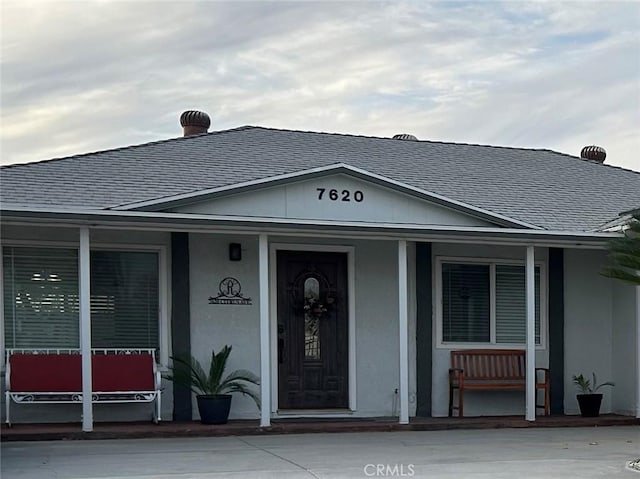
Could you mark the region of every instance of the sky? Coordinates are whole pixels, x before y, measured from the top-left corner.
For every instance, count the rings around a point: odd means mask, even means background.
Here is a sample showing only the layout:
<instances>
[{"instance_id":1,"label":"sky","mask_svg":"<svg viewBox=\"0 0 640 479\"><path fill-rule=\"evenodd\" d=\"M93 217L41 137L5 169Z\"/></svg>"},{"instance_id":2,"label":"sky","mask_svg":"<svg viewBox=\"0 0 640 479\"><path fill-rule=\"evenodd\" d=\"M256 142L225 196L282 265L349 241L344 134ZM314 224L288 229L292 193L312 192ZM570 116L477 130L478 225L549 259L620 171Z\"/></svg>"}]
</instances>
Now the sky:
<instances>
[{"instance_id":1,"label":"sky","mask_svg":"<svg viewBox=\"0 0 640 479\"><path fill-rule=\"evenodd\" d=\"M24 163L182 136L178 115L186 109L204 110L212 117L211 132L246 125L388 137L408 132L423 140L549 149L577 156L583 146L594 144L607 149L607 164L640 171L640 2L587 1L575 2L461 2L365 2L63 1L1 1L0 126L0 164Z\"/></svg>"}]
</instances>

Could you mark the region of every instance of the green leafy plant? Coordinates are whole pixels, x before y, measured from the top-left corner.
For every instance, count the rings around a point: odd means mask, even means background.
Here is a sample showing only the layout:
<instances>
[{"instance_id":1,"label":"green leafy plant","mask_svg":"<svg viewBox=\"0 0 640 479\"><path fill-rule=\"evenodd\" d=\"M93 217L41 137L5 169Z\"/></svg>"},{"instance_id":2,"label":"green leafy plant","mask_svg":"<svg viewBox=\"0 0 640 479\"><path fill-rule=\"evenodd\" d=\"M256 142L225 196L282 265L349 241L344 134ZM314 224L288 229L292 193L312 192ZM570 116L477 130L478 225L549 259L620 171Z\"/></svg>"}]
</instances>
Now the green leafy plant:
<instances>
[{"instance_id":1,"label":"green leafy plant","mask_svg":"<svg viewBox=\"0 0 640 479\"><path fill-rule=\"evenodd\" d=\"M602 270L605 276L617 279L633 285L640 285L640 211L636 211L632 215L627 227L624 231L624 237L611 240L608 243L608 250L612 265Z\"/></svg>"},{"instance_id":2,"label":"green leafy plant","mask_svg":"<svg viewBox=\"0 0 640 479\"><path fill-rule=\"evenodd\" d=\"M247 370L241 369L233 371L225 376L225 371L232 346L225 345L219 353L212 352L208 374L196 358L192 356L188 358L178 357L171 357L173 364L170 368L170 373L164 377L179 385L189 389L197 395L208 396L227 394L238 392L253 399L256 404L260 409L260 397L249 385L260 385L259 378L253 373Z\"/></svg>"},{"instance_id":3,"label":"green leafy plant","mask_svg":"<svg viewBox=\"0 0 640 479\"><path fill-rule=\"evenodd\" d=\"M581 374L579 376L573 375L572 379L574 384L580 390L582 394L592 394L596 393L599 389L605 386L615 386L615 382L605 382L599 385L597 382L595 373L592 373L593 382L585 377Z\"/></svg>"}]
</instances>

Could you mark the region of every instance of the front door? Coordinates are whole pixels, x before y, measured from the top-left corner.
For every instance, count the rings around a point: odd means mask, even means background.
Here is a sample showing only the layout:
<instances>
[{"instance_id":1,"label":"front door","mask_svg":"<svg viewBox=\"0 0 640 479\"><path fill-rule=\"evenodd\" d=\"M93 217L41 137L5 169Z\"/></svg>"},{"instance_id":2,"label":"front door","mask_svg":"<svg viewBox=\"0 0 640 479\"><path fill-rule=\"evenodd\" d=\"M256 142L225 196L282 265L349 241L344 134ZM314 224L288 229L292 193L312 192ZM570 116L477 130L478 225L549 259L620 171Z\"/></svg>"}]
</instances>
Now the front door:
<instances>
[{"instance_id":1,"label":"front door","mask_svg":"<svg viewBox=\"0 0 640 479\"><path fill-rule=\"evenodd\" d=\"M347 253L278 251L277 258L278 357L279 409L319 409L348 407L348 378Z\"/></svg>"}]
</instances>

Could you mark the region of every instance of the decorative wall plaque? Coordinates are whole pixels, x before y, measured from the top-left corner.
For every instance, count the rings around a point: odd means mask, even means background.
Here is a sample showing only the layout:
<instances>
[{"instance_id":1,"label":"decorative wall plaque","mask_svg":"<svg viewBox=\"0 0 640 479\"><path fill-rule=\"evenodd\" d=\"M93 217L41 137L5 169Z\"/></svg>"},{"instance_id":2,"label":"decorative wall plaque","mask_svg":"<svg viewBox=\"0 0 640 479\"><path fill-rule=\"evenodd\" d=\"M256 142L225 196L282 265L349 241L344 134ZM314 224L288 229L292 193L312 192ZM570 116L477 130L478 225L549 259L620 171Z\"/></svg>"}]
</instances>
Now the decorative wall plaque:
<instances>
[{"instance_id":1,"label":"decorative wall plaque","mask_svg":"<svg viewBox=\"0 0 640 479\"><path fill-rule=\"evenodd\" d=\"M241 305L251 305L252 302L251 298L245 298L241 291L241 283L235 278L231 277L227 277L219 282L219 291L217 297L209 297L209 304Z\"/></svg>"}]
</instances>

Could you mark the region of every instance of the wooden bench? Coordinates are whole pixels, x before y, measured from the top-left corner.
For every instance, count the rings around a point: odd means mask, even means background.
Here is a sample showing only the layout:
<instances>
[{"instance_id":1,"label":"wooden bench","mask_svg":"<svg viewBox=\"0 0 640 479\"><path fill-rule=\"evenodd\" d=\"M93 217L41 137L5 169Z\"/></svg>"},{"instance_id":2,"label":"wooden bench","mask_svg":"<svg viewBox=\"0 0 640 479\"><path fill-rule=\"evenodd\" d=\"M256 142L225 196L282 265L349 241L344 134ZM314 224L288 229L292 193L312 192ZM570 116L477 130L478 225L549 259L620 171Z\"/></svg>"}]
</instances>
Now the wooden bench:
<instances>
[{"instance_id":1,"label":"wooden bench","mask_svg":"<svg viewBox=\"0 0 640 479\"><path fill-rule=\"evenodd\" d=\"M495 350L483 349L481 350L469 350L451 351L451 367L449 371L449 417L453 416L454 409L458 411L458 416L462 417L464 413L464 390L526 390L526 371L525 350ZM544 390L544 405L536 404L536 408L543 408L545 416L550 414L549 384L549 370L545 368L535 368L535 380L536 398L538 390ZM454 393L457 389L458 393L458 405L454 407ZM542 377L538 381L540 372Z\"/></svg>"},{"instance_id":2,"label":"wooden bench","mask_svg":"<svg viewBox=\"0 0 640 479\"><path fill-rule=\"evenodd\" d=\"M6 424L11 426L10 411L11 401L20 404L82 403L82 358L78 349L40 350L9 349L6 353ZM153 413L154 423L160 421L161 401L161 376L156 365L154 349L92 349L92 403L156 403Z\"/></svg>"}]
</instances>

